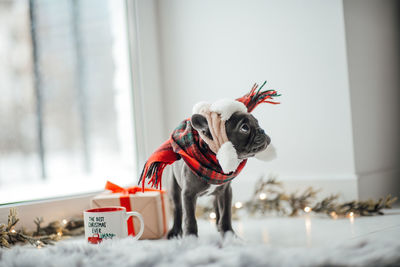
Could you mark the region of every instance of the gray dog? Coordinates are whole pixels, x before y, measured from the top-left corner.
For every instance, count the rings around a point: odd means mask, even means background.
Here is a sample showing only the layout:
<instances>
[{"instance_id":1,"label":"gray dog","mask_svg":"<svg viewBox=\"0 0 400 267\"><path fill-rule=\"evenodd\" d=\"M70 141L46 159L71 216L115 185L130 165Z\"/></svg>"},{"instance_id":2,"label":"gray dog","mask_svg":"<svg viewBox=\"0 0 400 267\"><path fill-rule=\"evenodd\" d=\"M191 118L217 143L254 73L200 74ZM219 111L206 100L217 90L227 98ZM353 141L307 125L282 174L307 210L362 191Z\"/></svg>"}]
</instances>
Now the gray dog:
<instances>
[{"instance_id":1,"label":"gray dog","mask_svg":"<svg viewBox=\"0 0 400 267\"><path fill-rule=\"evenodd\" d=\"M208 193L214 196L214 205L216 216L216 222L218 231L224 234L229 231L233 231L231 221L231 215L232 193L230 182L217 186L208 184L206 181L192 172L182 159L177 161L172 165L168 189L173 204L174 214L174 223L172 228L168 233L168 239L182 235L182 219L184 219L184 226L183 231L185 235L197 235L198 231L195 215L195 210L197 198ZM270 138L259 125L257 120L253 115L243 112L234 112L225 124L227 137L235 148L239 159L246 159L254 156L258 153L265 150L272 140ZM191 124L194 129L211 139L213 139L206 119L203 115L195 114L191 118Z\"/></svg>"},{"instance_id":2,"label":"gray dog","mask_svg":"<svg viewBox=\"0 0 400 267\"><path fill-rule=\"evenodd\" d=\"M195 210L197 198L208 193L215 196L214 203L218 230L223 234L229 231L233 232L231 221L232 190L230 184L231 180L239 174L245 165L247 158L255 156L260 159L261 152L265 151L271 140L260 127L256 118L250 114L260 103L280 104L272 99L279 96L275 90L260 91L266 83L266 81L259 87L255 83L250 92L235 100L222 99L212 103L200 102L193 106L192 117L181 122L175 129L167 140L155 151L150 155L143 168L139 181L144 189L146 184L157 188L162 186L162 175L165 167L172 164L169 180L169 194L173 203L174 213L174 224L168 234L168 238L182 236L182 231L186 235L197 235L197 224L195 216ZM270 160L275 152L270 148L264 156L263 160ZM182 220L184 220L184 232L182 228Z\"/></svg>"}]
</instances>

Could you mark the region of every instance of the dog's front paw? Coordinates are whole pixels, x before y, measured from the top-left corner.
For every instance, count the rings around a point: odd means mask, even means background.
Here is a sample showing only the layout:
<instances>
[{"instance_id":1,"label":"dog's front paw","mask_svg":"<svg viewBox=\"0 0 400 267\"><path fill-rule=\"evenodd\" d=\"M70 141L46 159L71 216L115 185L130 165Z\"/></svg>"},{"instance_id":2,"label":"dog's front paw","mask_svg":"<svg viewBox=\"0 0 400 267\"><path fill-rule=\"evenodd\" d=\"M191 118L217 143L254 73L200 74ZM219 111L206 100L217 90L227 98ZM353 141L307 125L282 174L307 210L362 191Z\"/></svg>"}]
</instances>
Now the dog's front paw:
<instances>
[{"instance_id":1,"label":"dog's front paw","mask_svg":"<svg viewBox=\"0 0 400 267\"><path fill-rule=\"evenodd\" d=\"M168 232L167 237L167 239L177 238L182 236L182 230L181 228L179 229L173 228Z\"/></svg>"},{"instance_id":2,"label":"dog's front paw","mask_svg":"<svg viewBox=\"0 0 400 267\"><path fill-rule=\"evenodd\" d=\"M236 236L236 233L232 230L234 229L230 229L228 230L220 231L221 236L224 237Z\"/></svg>"},{"instance_id":3,"label":"dog's front paw","mask_svg":"<svg viewBox=\"0 0 400 267\"><path fill-rule=\"evenodd\" d=\"M184 234L185 237L189 236L198 237L198 234L197 227L195 228L191 228L185 229Z\"/></svg>"},{"instance_id":4,"label":"dog's front paw","mask_svg":"<svg viewBox=\"0 0 400 267\"><path fill-rule=\"evenodd\" d=\"M217 225L217 229L219 233L220 232L223 235L225 235L225 233L230 232L234 233L234 231L230 223L227 223L223 221L222 221Z\"/></svg>"},{"instance_id":5,"label":"dog's front paw","mask_svg":"<svg viewBox=\"0 0 400 267\"><path fill-rule=\"evenodd\" d=\"M222 241L222 247L227 246L225 245L230 245L234 244L238 245L243 244L245 243L243 239L234 232L232 231L226 231L222 236L221 243Z\"/></svg>"}]
</instances>

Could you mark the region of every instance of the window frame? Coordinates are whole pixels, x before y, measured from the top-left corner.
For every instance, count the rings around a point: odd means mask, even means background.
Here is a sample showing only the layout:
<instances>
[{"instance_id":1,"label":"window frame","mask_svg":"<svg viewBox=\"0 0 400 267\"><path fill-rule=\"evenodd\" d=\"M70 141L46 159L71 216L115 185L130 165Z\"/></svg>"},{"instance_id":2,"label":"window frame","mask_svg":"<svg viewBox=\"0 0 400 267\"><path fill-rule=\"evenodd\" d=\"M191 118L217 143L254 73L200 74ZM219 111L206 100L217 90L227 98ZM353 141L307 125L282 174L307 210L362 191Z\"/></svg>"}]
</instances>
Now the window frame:
<instances>
[{"instance_id":1,"label":"window frame","mask_svg":"<svg viewBox=\"0 0 400 267\"><path fill-rule=\"evenodd\" d=\"M154 149L164 141L166 134L164 124L164 113L163 92L159 58L159 44L158 5L156 0L143 1L133 0L125 0L126 18L130 74L132 95L134 138L136 166L136 177L138 177L147 158ZM10 208L16 208L20 221L19 225L31 231L35 227L33 220L37 217L43 217L46 223L57 220L68 219L75 216L82 216L82 212L90 206L90 199L104 191L93 191L86 193L53 198L42 199L4 204L0 204L0 223L6 223ZM147 58L155 58L149 62Z\"/></svg>"},{"instance_id":2,"label":"window frame","mask_svg":"<svg viewBox=\"0 0 400 267\"><path fill-rule=\"evenodd\" d=\"M10 203L0 204L0 224L7 223L9 213L12 208L16 208L19 221L17 228L23 227L30 231L35 229L34 219L38 217L43 217L45 225L52 221L67 219L82 216L84 210L90 208L90 200L96 195L105 191L93 191L81 194L74 194L66 196L43 199L37 199L29 201L25 201ZM146 153L146 148L145 141L147 141L144 128L148 125L144 123L145 118L141 115L143 104L142 89L140 78L139 53L137 45L138 41L137 36L138 30L136 14L137 16L137 4L136 0L125 0L124 3L126 11L129 61L132 96L133 118L134 133L135 139L133 140L136 149L134 150L136 162L136 166L142 166ZM136 176L140 174L141 169L136 167Z\"/></svg>"}]
</instances>

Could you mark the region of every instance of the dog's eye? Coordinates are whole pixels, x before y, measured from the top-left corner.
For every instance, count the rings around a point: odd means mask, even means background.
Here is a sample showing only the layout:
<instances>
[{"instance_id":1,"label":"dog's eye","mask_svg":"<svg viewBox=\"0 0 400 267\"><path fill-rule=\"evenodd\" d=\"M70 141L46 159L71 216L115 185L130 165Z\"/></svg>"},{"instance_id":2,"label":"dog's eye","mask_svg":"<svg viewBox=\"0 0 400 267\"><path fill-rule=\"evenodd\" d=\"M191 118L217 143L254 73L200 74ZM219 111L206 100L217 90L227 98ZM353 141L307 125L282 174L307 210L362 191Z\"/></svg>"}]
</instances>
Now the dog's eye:
<instances>
[{"instance_id":1,"label":"dog's eye","mask_svg":"<svg viewBox=\"0 0 400 267\"><path fill-rule=\"evenodd\" d=\"M250 129L248 125L246 124L242 124L240 128L240 131L244 133L248 133Z\"/></svg>"}]
</instances>

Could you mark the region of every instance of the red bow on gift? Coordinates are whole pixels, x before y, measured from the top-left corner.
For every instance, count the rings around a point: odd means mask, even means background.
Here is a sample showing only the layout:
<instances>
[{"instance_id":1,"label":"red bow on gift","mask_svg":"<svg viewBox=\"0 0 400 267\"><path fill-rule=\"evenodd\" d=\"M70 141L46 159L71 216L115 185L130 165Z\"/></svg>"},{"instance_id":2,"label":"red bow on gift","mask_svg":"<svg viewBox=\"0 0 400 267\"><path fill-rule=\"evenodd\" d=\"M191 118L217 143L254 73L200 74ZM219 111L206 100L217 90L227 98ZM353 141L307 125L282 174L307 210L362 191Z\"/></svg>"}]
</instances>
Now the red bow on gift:
<instances>
[{"instance_id":1,"label":"red bow on gift","mask_svg":"<svg viewBox=\"0 0 400 267\"><path fill-rule=\"evenodd\" d=\"M114 193L121 193L125 195L128 194L135 194L138 192L142 192L142 187L135 186L126 188L121 187L115 184L108 181L107 182L105 188L107 190L113 191L111 192ZM150 188L144 188L144 192L154 191L162 193L166 192L163 190L156 189Z\"/></svg>"},{"instance_id":2,"label":"red bow on gift","mask_svg":"<svg viewBox=\"0 0 400 267\"><path fill-rule=\"evenodd\" d=\"M135 194L139 192L158 192L160 193L162 208L163 218L164 232L165 235L166 231L166 219L164 201L164 195L165 191L163 190L148 188L144 188L144 191L142 191L142 187L135 186L126 188L121 187L115 184L108 181L107 182L104 189L109 190L113 193L121 193L120 200L120 205L126 208L126 211L132 211L131 203L129 195L131 194ZM133 219L131 216L128 220L128 235L135 235L135 231L134 226Z\"/></svg>"}]
</instances>

